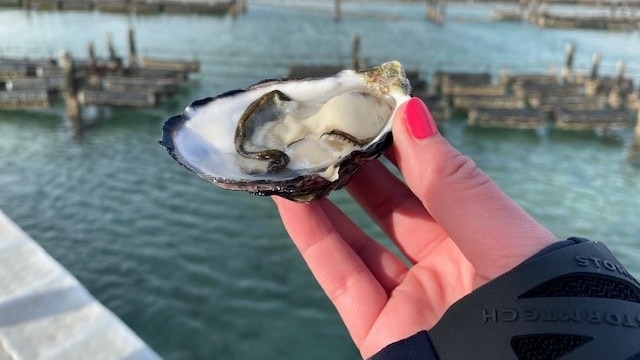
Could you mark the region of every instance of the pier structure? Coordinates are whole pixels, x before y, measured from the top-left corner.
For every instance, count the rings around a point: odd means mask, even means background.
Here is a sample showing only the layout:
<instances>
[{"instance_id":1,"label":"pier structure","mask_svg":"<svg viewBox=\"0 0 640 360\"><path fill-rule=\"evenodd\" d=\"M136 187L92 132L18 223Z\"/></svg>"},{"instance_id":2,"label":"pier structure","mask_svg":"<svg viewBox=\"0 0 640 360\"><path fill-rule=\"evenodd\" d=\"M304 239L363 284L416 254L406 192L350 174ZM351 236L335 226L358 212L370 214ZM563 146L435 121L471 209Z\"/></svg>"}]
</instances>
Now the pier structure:
<instances>
[{"instance_id":1,"label":"pier structure","mask_svg":"<svg viewBox=\"0 0 640 360\"><path fill-rule=\"evenodd\" d=\"M474 108L469 110L467 123L469 126L490 127L528 129L535 129L539 127L544 123L545 119L542 113L534 109L520 108L508 109L510 108Z\"/></svg>"},{"instance_id":2,"label":"pier structure","mask_svg":"<svg viewBox=\"0 0 640 360\"><path fill-rule=\"evenodd\" d=\"M361 42L360 37L357 33L352 39L351 56L349 65L341 64L301 64L291 63L287 68L285 78L299 79L331 76L345 69L362 70L371 66L365 57L364 59L361 54ZM439 98L431 89L428 82L422 78L418 70L405 69L405 74L409 81L412 87L412 95L420 98L429 104L430 111L437 121L446 121L450 116L450 111Z\"/></svg>"},{"instance_id":3,"label":"pier structure","mask_svg":"<svg viewBox=\"0 0 640 360\"><path fill-rule=\"evenodd\" d=\"M559 129L568 130L589 130L596 129L600 131L610 131L626 127L632 124L632 114L625 110L603 109L605 110L567 110L559 109L554 112L554 127Z\"/></svg>"},{"instance_id":4,"label":"pier structure","mask_svg":"<svg viewBox=\"0 0 640 360\"><path fill-rule=\"evenodd\" d=\"M436 92L447 105L451 107L452 111L458 113L462 112L466 114L468 126L493 127L524 128L530 129L540 127L544 122L544 118L539 111L528 106L527 98L520 93L518 89L531 86L531 81L536 77L529 76L509 78L506 74L502 74L500 82L494 83L491 75L487 72L482 73L452 72L439 72L434 75L435 82L441 85L436 87Z\"/></svg>"},{"instance_id":5,"label":"pier structure","mask_svg":"<svg viewBox=\"0 0 640 360\"><path fill-rule=\"evenodd\" d=\"M87 47L88 55L86 59L73 58L68 52L63 52L59 59L52 58L40 59L0 58L0 110L42 108L51 106L59 96L63 97L68 117L74 121L80 118L82 106L134 107L141 108L154 107L163 97L175 94L188 78L189 73L200 71L200 63L196 60L180 60L158 59L138 56L133 30L129 30L127 35L129 43L128 62L116 53L111 36L107 36L109 55L106 59L96 58L93 43L89 43Z\"/></svg>"},{"instance_id":6,"label":"pier structure","mask_svg":"<svg viewBox=\"0 0 640 360\"><path fill-rule=\"evenodd\" d=\"M596 130L625 128L633 124L633 115L640 102L640 91L625 73L626 65L620 62L615 75L609 76L599 74L600 54L594 54L590 71L587 76L573 70L575 46L570 44L567 48L564 66L560 74L550 73L519 73L501 72L497 79L489 72L466 72L436 71L433 75L433 87L415 70L406 70L415 95L426 101L438 122L447 120L451 114L463 112L471 126L530 128L552 125L562 129L573 130L592 129ZM112 40L108 36L109 56L105 59L96 58L92 44L88 45L88 58L84 60L71 59L68 54L60 59L0 59L0 109L14 109L49 106L57 94L64 95L70 120L80 117L82 106L153 107L163 96L174 94L188 78L189 73L199 71L199 61L156 59L138 56L133 31L128 31L129 53L128 62L116 53ZM360 36L353 37L351 60L348 64L290 64L285 77L301 78L330 76L346 68L363 69L369 66L368 61L361 56Z\"/></svg>"},{"instance_id":7,"label":"pier structure","mask_svg":"<svg viewBox=\"0 0 640 360\"><path fill-rule=\"evenodd\" d=\"M598 54L594 54L590 76L577 75L573 68L573 61L576 50L574 44L568 44L565 62L560 74L549 73L513 74L502 72L495 83L488 72L471 73L467 72L435 72L434 77L435 92L439 98L439 102L443 102L455 112L466 113L468 125L473 126L519 128L536 128L550 125L558 129L572 130L616 131L633 125L633 114L637 108L639 93L634 87L633 81L625 75L625 65L621 62L614 76L601 76L597 71L602 57Z\"/></svg>"},{"instance_id":8,"label":"pier structure","mask_svg":"<svg viewBox=\"0 0 640 360\"><path fill-rule=\"evenodd\" d=\"M634 91L633 82L620 71L613 77L599 76L597 68L600 61L597 55L589 77L577 76L573 69L573 59L576 47L570 44L567 48L565 65L560 74L548 73L515 73L502 72L496 82L490 72L454 72L438 71L433 74L433 84L431 88L427 81L422 79L419 72L414 70L406 70L406 74L412 85L413 95L422 98L428 105L436 121L445 121L454 113L465 113L468 126L534 129L549 125L561 130L590 130L607 132L629 127L633 122L632 110L636 107L638 92ZM340 64L324 65L310 65L291 64L285 77L300 78L331 76L346 67ZM617 98L623 103L616 107L610 101L611 93L623 94ZM352 61L352 66L359 63Z\"/></svg>"},{"instance_id":9,"label":"pier structure","mask_svg":"<svg viewBox=\"0 0 640 360\"><path fill-rule=\"evenodd\" d=\"M609 15L605 16L579 15L564 15L554 14L547 11L543 11L530 18L530 21L541 27L554 28L575 28L590 29L605 30L624 31L640 29L640 16L634 15L625 16L621 15L617 16L613 16Z\"/></svg>"},{"instance_id":10,"label":"pier structure","mask_svg":"<svg viewBox=\"0 0 640 360\"><path fill-rule=\"evenodd\" d=\"M540 27L553 28L575 28L620 31L640 30L640 1L600 0L551 0L547 1L535 0L520 1L517 7L498 9L492 13L492 18L497 21L527 21ZM580 12L577 6L603 9L599 13L589 12ZM552 7L559 4L566 10L561 12ZM576 7L575 12L566 12L567 7Z\"/></svg>"},{"instance_id":11,"label":"pier structure","mask_svg":"<svg viewBox=\"0 0 640 360\"><path fill-rule=\"evenodd\" d=\"M65 85L65 81L56 62L51 59L44 58L40 59L18 58L0 58L0 110L7 109L44 108L51 106L57 92L61 90Z\"/></svg>"},{"instance_id":12,"label":"pier structure","mask_svg":"<svg viewBox=\"0 0 640 360\"><path fill-rule=\"evenodd\" d=\"M601 84L597 78L589 80L600 85L590 85L592 90L587 93L585 84L591 84L573 76L560 76L549 74L513 74L502 73L496 83L487 79L488 73L441 73L435 74L436 81L441 81L443 85L438 90L438 94L454 111L467 113L468 125L473 126L519 128L536 128L544 126L550 122L555 128L567 130L612 130L625 128L632 124L632 112L634 93L622 92L614 87L608 87L608 77ZM617 78L620 84L633 84L629 78ZM611 103L612 94L626 94L616 96L618 103ZM481 83L478 79L485 79Z\"/></svg>"},{"instance_id":13,"label":"pier structure","mask_svg":"<svg viewBox=\"0 0 640 360\"><path fill-rule=\"evenodd\" d=\"M90 294L82 284L1 211L0 212L0 315L0 359L20 360L41 359L116 359L139 360L160 360L159 356L116 316Z\"/></svg>"},{"instance_id":14,"label":"pier structure","mask_svg":"<svg viewBox=\"0 0 640 360\"><path fill-rule=\"evenodd\" d=\"M214 1L194 0L0 0L0 7L11 8L23 8L30 11L64 11L68 10L79 11L92 11L96 10L101 12L116 13L131 13L148 15L166 13L174 13L178 14L191 13L206 15L224 15L229 14L234 17L245 12L247 8L246 0L218 0Z\"/></svg>"}]
</instances>

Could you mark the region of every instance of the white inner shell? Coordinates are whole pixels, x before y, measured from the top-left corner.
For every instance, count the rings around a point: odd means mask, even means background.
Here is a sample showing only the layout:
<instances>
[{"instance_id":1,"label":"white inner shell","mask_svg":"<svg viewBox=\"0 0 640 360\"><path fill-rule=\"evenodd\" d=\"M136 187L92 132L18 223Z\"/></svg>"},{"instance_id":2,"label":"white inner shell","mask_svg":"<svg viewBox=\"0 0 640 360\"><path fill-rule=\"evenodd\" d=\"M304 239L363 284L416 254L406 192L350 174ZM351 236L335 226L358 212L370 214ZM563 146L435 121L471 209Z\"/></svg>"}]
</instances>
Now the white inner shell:
<instances>
[{"instance_id":1,"label":"white inner shell","mask_svg":"<svg viewBox=\"0 0 640 360\"><path fill-rule=\"evenodd\" d=\"M391 128L391 116L398 106L409 98L401 89L391 89L387 95L379 95L383 106L373 106L370 97L364 98L361 93L367 91L363 77L354 72L345 71L336 76L322 79L276 83L212 101L196 108L188 107L185 111L190 120L174 135L174 146L185 162L207 176L245 181L261 179L268 180L279 180L296 177L313 171L333 182L337 177L338 169L332 165L355 149L342 143L337 150L331 141L320 141L309 133L318 134L325 132L317 128L336 129L354 135L361 133L358 138L375 137L366 147L379 141ZM234 135L240 118L247 107L263 95L274 90L279 90L291 98L291 112L283 122L274 123L283 136L270 137L263 134L253 136L261 136L268 146L285 152L291 158L287 168L281 171L251 174L242 168L247 164L235 150ZM299 121L302 112L315 113L313 121ZM305 103L302 111L296 103ZM358 121L344 121L344 119L358 119Z\"/></svg>"},{"instance_id":2,"label":"white inner shell","mask_svg":"<svg viewBox=\"0 0 640 360\"><path fill-rule=\"evenodd\" d=\"M288 169L299 172L317 171L321 176L333 181L337 178L337 169L334 164L354 151L361 149L362 145L347 141L342 137L330 134L333 131L340 131L361 140L368 139L370 143L385 127L394 109L394 102L392 98L384 99L372 94L356 92L347 92L332 98L327 103L305 103L294 101L283 101L284 114L280 120L267 123L254 132L248 142L264 149L274 149L282 151L289 157ZM240 166L251 171L266 172L267 162L238 157Z\"/></svg>"}]
</instances>

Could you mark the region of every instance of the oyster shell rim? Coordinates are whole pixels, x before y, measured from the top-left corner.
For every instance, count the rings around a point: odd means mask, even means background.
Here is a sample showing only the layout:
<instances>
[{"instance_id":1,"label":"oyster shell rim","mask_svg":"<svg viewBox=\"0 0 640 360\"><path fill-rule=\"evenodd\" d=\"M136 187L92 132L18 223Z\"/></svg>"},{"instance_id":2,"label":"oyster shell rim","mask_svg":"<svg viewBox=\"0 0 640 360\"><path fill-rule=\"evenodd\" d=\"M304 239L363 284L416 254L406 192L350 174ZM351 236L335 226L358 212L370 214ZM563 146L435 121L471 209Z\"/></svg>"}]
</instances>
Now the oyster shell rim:
<instances>
[{"instance_id":1,"label":"oyster shell rim","mask_svg":"<svg viewBox=\"0 0 640 360\"><path fill-rule=\"evenodd\" d=\"M249 86L247 88L230 90L215 96L207 97L193 101L181 114L170 117L163 125L163 134L159 144L164 147L175 161L202 179L228 190L245 191L255 195L264 196L275 195L298 202L308 202L325 197L333 190L342 188L349 182L362 163L379 157L392 144L392 134L390 128L386 134L381 135L379 141L363 149L354 151L337 162L338 170L338 179L331 181L317 174L304 174L294 177L280 180L276 183L270 179L240 180L204 173L181 157L175 146L173 136L190 118L189 113L194 113L197 109L214 101L278 83L301 81L311 81L324 79L327 77L308 77L303 79L285 78L276 78L266 79ZM398 62L402 75L406 82L403 89L408 97L411 92L411 86L407 79L401 64ZM390 116L394 116L399 105L398 103ZM328 77L336 77L344 70Z\"/></svg>"},{"instance_id":2,"label":"oyster shell rim","mask_svg":"<svg viewBox=\"0 0 640 360\"><path fill-rule=\"evenodd\" d=\"M381 140L366 151L356 150L339 161L338 180L330 181L317 174L307 174L280 181L278 185L274 187L272 180L258 179L251 181L231 179L204 173L181 158L174 145L172 134L180 129L183 124L190 119L186 111L181 114L173 116L164 123L162 140L158 143L164 147L173 159L183 167L194 173L200 178L228 190L246 191L254 195L265 196L277 195L298 202L308 202L325 197L334 189L339 189L345 186L355 173L351 169L359 167L362 163L379 157L392 143L392 133L388 132ZM223 94L194 101L189 107L195 109L229 93L229 96L247 90L233 90Z\"/></svg>"}]
</instances>

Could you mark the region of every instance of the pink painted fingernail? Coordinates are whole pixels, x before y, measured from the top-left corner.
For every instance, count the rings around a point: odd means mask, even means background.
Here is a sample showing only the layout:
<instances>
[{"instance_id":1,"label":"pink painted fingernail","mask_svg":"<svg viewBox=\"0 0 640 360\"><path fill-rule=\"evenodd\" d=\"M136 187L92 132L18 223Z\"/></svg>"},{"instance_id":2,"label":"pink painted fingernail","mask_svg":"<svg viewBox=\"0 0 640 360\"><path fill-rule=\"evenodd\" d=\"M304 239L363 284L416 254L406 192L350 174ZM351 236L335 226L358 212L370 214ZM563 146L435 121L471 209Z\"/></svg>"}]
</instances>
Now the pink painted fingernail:
<instances>
[{"instance_id":1,"label":"pink painted fingernail","mask_svg":"<svg viewBox=\"0 0 640 360\"><path fill-rule=\"evenodd\" d=\"M404 118L409 131L413 138L417 140L424 139L436 134L438 132L436 124L427 107L419 98L413 97L408 102L405 109Z\"/></svg>"}]
</instances>

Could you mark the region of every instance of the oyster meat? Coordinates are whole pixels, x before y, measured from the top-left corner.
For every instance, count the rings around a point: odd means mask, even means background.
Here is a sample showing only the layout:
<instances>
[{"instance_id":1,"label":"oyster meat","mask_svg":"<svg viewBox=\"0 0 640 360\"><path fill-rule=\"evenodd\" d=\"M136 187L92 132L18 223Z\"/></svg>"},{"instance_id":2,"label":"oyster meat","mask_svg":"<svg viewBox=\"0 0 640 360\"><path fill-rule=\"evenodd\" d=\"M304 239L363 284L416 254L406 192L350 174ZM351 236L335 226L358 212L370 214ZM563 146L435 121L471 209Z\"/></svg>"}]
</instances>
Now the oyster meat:
<instances>
[{"instance_id":1,"label":"oyster meat","mask_svg":"<svg viewBox=\"0 0 640 360\"><path fill-rule=\"evenodd\" d=\"M164 123L161 143L175 160L204 179L226 189L241 190L260 195L277 195L300 202L308 202L325 196L332 190L344 186L363 162L377 157L390 145L392 120L398 107L408 99L411 89L401 64L395 60L364 71L345 70L331 77L296 80L270 80L261 82L242 90L233 90L217 96L195 101L181 114L170 118Z\"/></svg>"}]
</instances>

